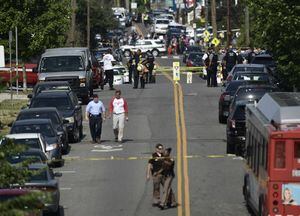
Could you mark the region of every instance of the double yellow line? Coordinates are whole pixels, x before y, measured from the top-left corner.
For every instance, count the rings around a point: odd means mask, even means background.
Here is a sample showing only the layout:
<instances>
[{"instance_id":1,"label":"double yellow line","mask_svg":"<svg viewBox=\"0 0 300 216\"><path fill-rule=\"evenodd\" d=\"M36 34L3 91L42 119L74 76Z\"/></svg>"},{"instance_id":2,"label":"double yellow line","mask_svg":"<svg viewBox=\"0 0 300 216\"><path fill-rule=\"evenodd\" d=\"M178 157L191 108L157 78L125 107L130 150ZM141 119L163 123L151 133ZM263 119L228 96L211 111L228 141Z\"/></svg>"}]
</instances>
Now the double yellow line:
<instances>
[{"instance_id":1,"label":"double yellow line","mask_svg":"<svg viewBox=\"0 0 300 216\"><path fill-rule=\"evenodd\" d=\"M187 142L187 138L185 120L184 110L183 93L181 85L179 83L175 83L170 75L166 73L162 73L173 83L175 114L176 127L177 137L177 174L178 178L177 189L177 194L179 206L178 207L178 216L190 216L190 205L189 186L188 167Z\"/></svg>"}]
</instances>

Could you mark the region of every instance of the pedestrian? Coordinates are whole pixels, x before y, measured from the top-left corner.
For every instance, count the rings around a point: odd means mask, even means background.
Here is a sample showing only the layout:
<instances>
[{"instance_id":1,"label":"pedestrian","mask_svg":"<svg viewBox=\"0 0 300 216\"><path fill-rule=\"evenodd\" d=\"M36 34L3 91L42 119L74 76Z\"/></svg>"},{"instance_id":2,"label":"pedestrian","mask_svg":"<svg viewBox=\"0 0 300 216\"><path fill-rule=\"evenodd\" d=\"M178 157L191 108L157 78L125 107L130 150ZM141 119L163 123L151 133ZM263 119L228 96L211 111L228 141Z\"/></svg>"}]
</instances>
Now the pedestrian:
<instances>
[{"instance_id":1,"label":"pedestrian","mask_svg":"<svg viewBox=\"0 0 300 216\"><path fill-rule=\"evenodd\" d=\"M256 54L253 49L253 47L250 47L249 50L247 57L247 63L250 64L251 64L253 59L256 55Z\"/></svg>"},{"instance_id":2,"label":"pedestrian","mask_svg":"<svg viewBox=\"0 0 300 216\"><path fill-rule=\"evenodd\" d=\"M108 49L107 53L104 55L102 60L103 62L103 66L105 73L106 77L105 78L105 83L109 83L110 90L114 90L113 85L114 79L113 66L113 62L117 61L113 58L112 51L111 49Z\"/></svg>"},{"instance_id":3,"label":"pedestrian","mask_svg":"<svg viewBox=\"0 0 300 216\"><path fill-rule=\"evenodd\" d=\"M225 71L224 76L223 74L225 81L226 79L228 74L237 63L237 56L235 52L233 50L231 44L228 48L228 49L223 59L223 60L225 67L224 66Z\"/></svg>"},{"instance_id":4,"label":"pedestrian","mask_svg":"<svg viewBox=\"0 0 300 216\"><path fill-rule=\"evenodd\" d=\"M151 83L153 79L152 78L154 66L155 57L150 51L146 53L146 59L145 64L148 70L148 72L144 75L146 76L145 81L145 83Z\"/></svg>"},{"instance_id":5,"label":"pedestrian","mask_svg":"<svg viewBox=\"0 0 300 216\"><path fill-rule=\"evenodd\" d=\"M121 90L116 90L115 95L111 100L110 102L109 109L109 117L110 119L112 115L113 117L113 129L115 137L115 141L117 142L117 141L121 143L123 142L123 137L125 122L125 120L128 121L128 108L127 101L122 97L121 96Z\"/></svg>"},{"instance_id":6,"label":"pedestrian","mask_svg":"<svg viewBox=\"0 0 300 216\"><path fill-rule=\"evenodd\" d=\"M218 86L217 81L218 62L218 56L215 50L216 49L211 49L211 52L209 58L210 61L209 66L209 70L211 74L210 86L212 87L216 87Z\"/></svg>"},{"instance_id":7,"label":"pedestrian","mask_svg":"<svg viewBox=\"0 0 300 216\"><path fill-rule=\"evenodd\" d=\"M89 122L90 131L92 139L91 143L101 143L102 121L105 120L105 108L103 104L99 99L97 94L94 94L93 96L93 100L89 102L86 108L86 113L85 117Z\"/></svg>"},{"instance_id":8,"label":"pedestrian","mask_svg":"<svg viewBox=\"0 0 300 216\"><path fill-rule=\"evenodd\" d=\"M243 56L241 54L241 50L239 47L238 51L237 60L237 64L243 64L244 60Z\"/></svg>"},{"instance_id":9,"label":"pedestrian","mask_svg":"<svg viewBox=\"0 0 300 216\"><path fill-rule=\"evenodd\" d=\"M129 84L132 84L132 79L134 71L134 55L133 51L130 51L130 53L129 60L127 64L129 72Z\"/></svg>"},{"instance_id":10,"label":"pedestrian","mask_svg":"<svg viewBox=\"0 0 300 216\"><path fill-rule=\"evenodd\" d=\"M142 63L142 54L140 49L139 49L135 52L134 57L134 87L132 88L136 89L138 88L138 84L140 80L141 86L141 88L144 88L145 86L145 81L143 75L144 75L143 73L144 67Z\"/></svg>"},{"instance_id":11,"label":"pedestrian","mask_svg":"<svg viewBox=\"0 0 300 216\"><path fill-rule=\"evenodd\" d=\"M174 193L172 189L172 182L175 177L174 166L175 166L175 162L174 160L170 155L172 149L171 148L167 148L164 153L164 156L162 165L162 169L159 171L157 172L162 173L163 177L163 195L159 206L162 210L166 208L167 206L171 208L177 206L177 204Z\"/></svg>"},{"instance_id":12,"label":"pedestrian","mask_svg":"<svg viewBox=\"0 0 300 216\"><path fill-rule=\"evenodd\" d=\"M211 81L211 74L213 73L211 73L209 65L210 65L210 57L209 59L211 52L211 48L208 48L207 53L206 51L202 58L203 61L205 66L206 74L207 83L207 87L210 87L212 82Z\"/></svg>"},{"instance_id":13,"label":"pedestrian","mask_svg":"<svg viewBox=\"0 0 300 216\"><path fill-rule=\"evenodd\" d=\"M155 152L152 154L152 158L148 161L147 170L147 172L146 179L149 180L151 176L152 177L153 183L153 197L152 206L159 206L160 204L160 187L163 186L163 176L161 172L159 172L162 168L163 159L163 155L164 149L162 144L158 143L159 144L156 144Z\"/></svg>"}]
</instances>

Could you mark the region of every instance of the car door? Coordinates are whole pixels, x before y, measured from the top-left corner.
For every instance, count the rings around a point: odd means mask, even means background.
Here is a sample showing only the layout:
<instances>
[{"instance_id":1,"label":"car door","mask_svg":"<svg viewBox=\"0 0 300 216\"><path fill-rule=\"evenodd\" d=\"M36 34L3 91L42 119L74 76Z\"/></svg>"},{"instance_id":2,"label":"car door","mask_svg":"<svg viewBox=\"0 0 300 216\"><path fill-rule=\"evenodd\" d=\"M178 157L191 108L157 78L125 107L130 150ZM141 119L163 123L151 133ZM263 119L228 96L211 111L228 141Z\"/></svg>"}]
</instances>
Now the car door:
<instances>
[{"instance_id":1,"label":"car door","mask_svg":"<svg viewBox=\"0 0 300 216\"><path fill-rule=\"evenodd\" d=\"M71 91L70 96L71 101L73 108L74 106L74 118L77 126L81 126L82 122L82 109L80 105L78 103L78 99L76 95L74 95Z\"/></svg>"}]
</instances>

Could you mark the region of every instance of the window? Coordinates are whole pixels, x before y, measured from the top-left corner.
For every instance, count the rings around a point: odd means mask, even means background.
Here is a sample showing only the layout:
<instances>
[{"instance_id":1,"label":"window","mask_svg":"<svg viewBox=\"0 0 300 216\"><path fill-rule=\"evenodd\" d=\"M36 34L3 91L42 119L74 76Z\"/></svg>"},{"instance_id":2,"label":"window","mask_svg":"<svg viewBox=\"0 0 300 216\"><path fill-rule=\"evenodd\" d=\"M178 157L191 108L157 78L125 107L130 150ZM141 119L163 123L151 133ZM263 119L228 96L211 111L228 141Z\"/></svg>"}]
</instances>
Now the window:
<instances>
[{"instance_id":1,"label":"window","mask_svg":"<svg viewBox=\"0 0 300 216\"><path fill-rule=\"evenodd\" d=\"M69 72L80 71L84 70L84 66L82 57L80 56L57 56L53 57L44 57L41 63L41 71L44 72L62 72L60 71Z\"/></svg>"},{"instance_id":2,"label":"window","mask_svg":"<svg viewBox=\"0 0 300 216\"><path fill-rule=\"evenodd\" d=\"M145 45L151 45L153 44L149 41L145 41Z\"/></svg>"},{"instance_id":3,"label":"window","mask_svg":"<svg viewBox=\"0 0 300 216\"><path fill-rule=\"evenodd\" d=\"M299 159L300 159L300 141L296 141L294 145L294 158Z\"/></svg>"},{"instance_id":4,"label":"window","mask_svg":"<svg viewBox=\"0 0 300 216\"><path fill-rule=\"evenodd\" d=\"M275 144L275 156L274 161L275 159L274 164L275 168L285 168L286 165L285 164L286 153L285 150L285 142L283 141L276 141Z\"/></svg>"}]
</instances>

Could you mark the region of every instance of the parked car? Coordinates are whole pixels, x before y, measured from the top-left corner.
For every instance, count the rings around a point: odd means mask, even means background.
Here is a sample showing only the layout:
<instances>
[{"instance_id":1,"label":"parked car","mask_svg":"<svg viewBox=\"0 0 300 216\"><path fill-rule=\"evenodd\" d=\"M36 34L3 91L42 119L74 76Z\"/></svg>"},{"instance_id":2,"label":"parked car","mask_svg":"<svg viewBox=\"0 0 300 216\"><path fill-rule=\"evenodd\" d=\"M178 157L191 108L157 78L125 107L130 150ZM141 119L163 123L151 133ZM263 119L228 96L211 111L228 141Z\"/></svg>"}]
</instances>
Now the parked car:
<instances>
[{"instance_id":1,"label":"parked car","mask_svg":"<svg viewBox=\"0 0 300 216\"><path fill-rule=\"evenodd\" d=\"M276 63L272 56L268 54L260 54L255 56L254 56L251 62L251 64L261 64L266 66L267 67L274 73L274 72L276 68Z\"/></svg>"},{"instance_id":2,"label":"parked car","mask_svg":"<svg viewBox=\"0 0 300 216\"><path fill-rule=\"evenodd\" d=\"M156 18L153 26L153 32L156 34L165 34L167 33L168 25L170 24L170 20L166 18Z\"/></svg>"},{"instance_id":3,"label":"parked car","mask_svg":"<svg viewBox=\"0 0 300 216\"><path fill-rule=\"evenodd\" d=\"M246 132L245 117L245 109L246 103L244 102L238 102L229 116L227 122L226 132L227 138L227 142L226 153L229 154L235 154L239 156L243 156L245 145L245 136Z\"/></svg>"},{"instance_id":4,"label":"parked car","mask_svg":"<svg viewBox=\"0 0 300 216\"><path fill-rule=\"evenodd\" d=\"M204 54L205 53L199 52L190 52L186 60L186 66L189 67L197 67L204 66L204 62L202 58Z\"/></svg>"},{"instance_id":5,"label":"parked car","mask_svg":"<svg viewBox=\"0 0 300 216\"><path fill-rule=\"evenodd\" d=\"M155 57L159 56L160 53L165 53L166 51L165 45L164 41L159 40L145 39L143 40L138 40L135 44L129 45L125 45L120 47L121 51L122 50L125 57L129 57L130 55L131 50L133 51L137 51L139 48L143 54L150 51Z\"/></svg>"},{"instance_id":6,"label":"parked car","mask_svg":"<svg viewBox=\"0 0 300 216\"><path fill-rule=\"evenodd\" d=\"M41 57L38 70L38 76L40 82L51 81L68 81L72 87L73 91L77 94L78 97L83 99L85 102L89 102L89 97L93 95L93 75L91 63L90 64L88 59L87 61L85 52L75 48L66 50L66 48L61 48L61 50L52 50L44 53Z\"/></svg>"},{"instance_id":7,"label":"parked car","mask_svg":"<svg viewBox=\"0 0 300 216\"><path fill-rule=\"evenodd\" d=\"M29 171L34 171L34 173L30 178L25 184L25 185L20 187L25 189L28 188L34 188L34 190L39 190L44 193L45 193L45 196L41 197L42 202L43 200L44 208L44 212L54 213L55 215L59 215L60 207L60 194L59 183L57 179L54 177L60 177L63 175L62 174L58 172L54 173L52 169L47 166L46 164L42 164L36 163L37 164L33 164L29 165Z\"/></svg>"},{"instance_id":8,"label":"parked car","mask_svg":"<svg viewBox=\"0 0 300 216\"><path fill-rule=\"evenodd\" d=\"M274 79L270 74L262 72L252 72L244 71L242 72L238 72L234 75L232 80L241 80L258 81L264 81L270 83L274 83Z\"/></svg>"},{"instance_id":9,"label":"parked car","mask_svg":"<svg viewBox=\"0 0 300 216\"><path fill-rule=\"evenodd\" d=\"M69 82L67 81L52 81L50 82L40 82L35 85L33 89L32 93L28 94L28 98L31 99L38 94L43 91L48 90L72 90L72 89Z\"/></svg>"},{"instance_id":10,"label":"parked car","mask_svg":"<svg viewBox=\"0 0 300 216\"><path fill-rule=\"evenodd\" d=\"M117 76L122 75L122 84L127 83L129 83L129 73L126 67L122 65L114 65L113 68L114 71L118 71L119 72L114 72L114 76L115 75Z\"/></svg>"},{"instance_id":11,"label":"parked car","mask_svg":"<svg viewBox=\"0 0 300 216\"><path fill-rule=\"evenodd\" d=\"M191 52L202 53L202 50L200 46L188 46L183 52L183 62L186 63L186 60L188 56Z\"/></svg>"},{"instance_id":12,"label":"parked car","mask_svg":"<svg viewBox=\"0 0 300 216\"><path fill-rule=\"evenodd\" d=\"M62 166L63 165L62 154L62 146L61 139L62 133L55 130L50 119L31 119L29 120L21 120L15 121L10 131L10 135L11 134L37 133L42 134L42 136L38 135L34 135L37 137L33 137L35 143L36 142L41 143L46 146L46 149L42 150L45 152L49 152L49 157L54 164L58 166ZM15 141L16 143L18 136L18 135L11 135Z\"/></svg>"},{"instance_id":13,"label":"parked car","mask_svg":"<svg viewBox=\"0 0 300 216\"><path fill-rule=\"evenodd\" d=\"M251 72L262 72L269 73L269 75L271 71L265 66L261 64L236 64L229 73L227 77L226 82L230 82L235 74L235 73L244 71Z\"/></svg>"},{"instance_id":14,"label":"parked car","mask_svg":"<svg viewBox=\"0 0 300 216\"><path fill-rule=\"evenodd\" d=\"M278 88L272 85L246 85L244 86L240 86L237 90L233 97L232 101L230 105L229 112L231 112L234 108L237 102L244 101L245 103L248 102L248 103L253 102L257 102L262 98L265 93L269 92L273 92L278 91Z\"/></svg>"},{"instance_id":15,"label":"parked car","mask_svg":"<svg viewBox=\"0 0 300 216\"><path fill-rule=\"evenodd\" d=\"M68 133L67 131L66 124L70 123L69 122L68 120L63 119L59 112L58 111L55 107L42 107L38 108L33 108L21 110L16 119L16 120L37 119L50 119L52 123L54 128L59 132L62 132L61 140L63 153L67 153L69 149Z\"/></svg>"},{"instance_id":16,"label":"parked car","mask_svg":"<svg viewBox=\"0 0 300 216\"><path fill-rule=\"evenodd\" d=\"M53 107L55 107L63 118L69 122L64 124L66 126L69 138L73 142L78 142L83 136L83 127L82 123L83 117L82 112L82 108L75 94L71 91L44 91L32 99L29 108Z\"/></svg>"},{"instance_id":17,"label":"parked car","mask_svg":"<svg viewBox=\"0 0 300 216\"><path fill-rule=\"evenodd\" d=\"M51 162L48 157L46 153L38 149L30 148L31 149L27 149L27 150L17 154L11 155L8 158L7 156L7 161L11 164L15 164L22 163L22 162L30 160L31 163L42 163L47 164L50 166L52 166Z\"/></svg>"}]
</instances>

